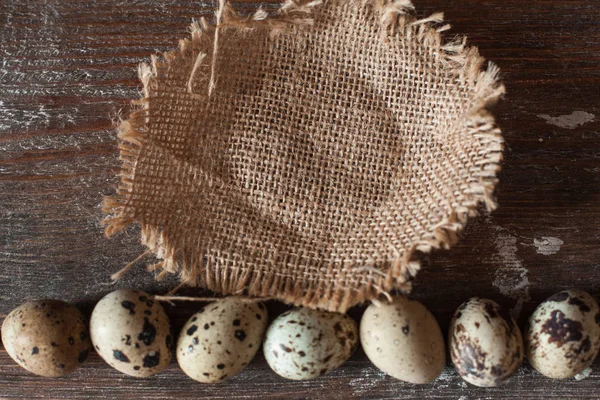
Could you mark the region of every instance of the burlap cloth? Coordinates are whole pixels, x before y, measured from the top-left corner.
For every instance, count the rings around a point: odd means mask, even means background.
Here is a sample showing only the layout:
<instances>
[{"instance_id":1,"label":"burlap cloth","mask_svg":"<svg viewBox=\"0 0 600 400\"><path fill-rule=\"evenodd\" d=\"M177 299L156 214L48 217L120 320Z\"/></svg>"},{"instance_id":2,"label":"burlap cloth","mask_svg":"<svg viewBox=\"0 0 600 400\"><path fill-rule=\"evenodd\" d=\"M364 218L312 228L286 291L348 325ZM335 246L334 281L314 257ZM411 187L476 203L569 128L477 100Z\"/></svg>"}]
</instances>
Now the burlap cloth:
<instances>
[{"instance_id":1,"label":"burlap cloth","mask_svg":"<svg viewBox=\"0 0 600 400\"><path fill-rule=\"evenodd\" d=\"M320 0L309 2L288 2L271 18L260 8L252 17L241 17L222 3L214 26L202 20L192 25L191 39L182 40L178 49L139 67L144 93L131 117L120 126L122 178L117 195L104 201L108 236L135 222L142 224L142 242L162 260L153 268L180 275L183 282L220 292L272 297L298 305L340 311L394 289L409 290L410 280L419 269L418 254L450 245L481 203L493 210L493 192L503 148L503 138L486 108L504 92L495 65L482 72L483 58L461 38L445 42L439 33L448 29L441 14L418 20L409 1Z\"/></svg>"}]
</instances>

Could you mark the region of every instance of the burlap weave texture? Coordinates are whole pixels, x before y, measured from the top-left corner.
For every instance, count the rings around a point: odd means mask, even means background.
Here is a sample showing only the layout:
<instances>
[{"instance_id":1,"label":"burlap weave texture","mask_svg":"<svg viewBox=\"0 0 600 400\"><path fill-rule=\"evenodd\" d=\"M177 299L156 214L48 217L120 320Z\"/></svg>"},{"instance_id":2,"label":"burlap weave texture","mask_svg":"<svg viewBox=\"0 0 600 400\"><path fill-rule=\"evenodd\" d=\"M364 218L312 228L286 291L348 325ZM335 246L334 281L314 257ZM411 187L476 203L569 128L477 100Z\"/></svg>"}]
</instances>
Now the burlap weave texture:
<instances>
[{"instance_id":1,"label":"burlap weave texture","mask_svg":"<svg viewBox=\"0 0 600 400\"><path fill-rule=\"evenodd\" d=\"M482 72L483 58L461 38L444 42L440 33L447 29L440 14L418 20L409 1L319 0L310 2L289 2L273 17L260 10L252 17L239 17L226 5L219 10L216 27L203 21L192 25L192 38L181 41L180 48L139 68L145 90L136 110L121 126L122 181L116 196L105 200L109 236L134 222L142 224L142 242L162 260L155 268L181 275L182 281L219 292L274 297L293 304L339 311L397 288L406 290L419 267L417 254L451 245L479 204L494 209L493 192L503 148L502 136L487 108L503 93L504 87L497 81L498 69L491 64Z\"/></svg>"}]
</instances>

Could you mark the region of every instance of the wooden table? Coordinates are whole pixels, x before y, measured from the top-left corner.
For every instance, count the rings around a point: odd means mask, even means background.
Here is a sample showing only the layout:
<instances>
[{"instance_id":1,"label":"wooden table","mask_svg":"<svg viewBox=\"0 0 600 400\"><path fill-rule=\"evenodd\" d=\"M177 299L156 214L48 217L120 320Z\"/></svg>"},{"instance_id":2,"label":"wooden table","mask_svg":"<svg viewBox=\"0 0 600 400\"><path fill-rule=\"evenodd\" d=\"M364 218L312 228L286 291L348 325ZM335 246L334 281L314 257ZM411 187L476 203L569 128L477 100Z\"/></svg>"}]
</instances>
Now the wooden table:
<instances>
[{"instance_id":1,"label":"wooden table","mask_svg":"<svg viewBox=\"0 0 600 400\"><path fill-rule=\"evenodd\" d=\"M191 19L212 13L215 4L177 0L118 1L114 0L4 0L0 5L0 309L1 317L27 299L49 297L76 302L88 315L98 298L119 287L134 287L160 294L176 284L172 280L158 284L141 266L114 285L108 277L142 252L137 228L110 240L105 238L100 225L102 196L114 193L118 163L113 120L128 113L128 100L138 97L137 63L148 60L150 54L175 48L178 38L185 37ZM466 34L485 56L500 65L509 94L495 111L508 144L498 194L500 208L492 215L471 221L460 244L448 252L436 252L418 276L413 295L429 307L446 330L452 312L463 301L474 295L486 296L516 310L522 306L521 325L541 300L563 288L578 287L598 296L600 290L600 134L598 121L600 72L600 10L597 1L505 0L435 0L417 2L418 13L424 16L443 9L453 26L452 33ZM449 364L441 377L431 384L420 386L405 384L377 371L359 349L343 367L324 377L308 382L285 381L272 373L260 354L242 374L221 385L202 385L187 378L174 363L163 373L149 379L133 379L109 368L95 353L83 367L67 377L52 380L33 376L15 365L3 349L0 353L0 398L147 398L311 398L600 398L599 361L588 379L559 381L545 378L526 365L502 388L481 389L465 384ZM196 306L189 304L166 308L178 329ZM251 12L258 4L233 3L240 11ZM275 303L269 305L272 316L285 308ZM358 319L361 310L350 311Z\"/></svg>"}]
</instances>

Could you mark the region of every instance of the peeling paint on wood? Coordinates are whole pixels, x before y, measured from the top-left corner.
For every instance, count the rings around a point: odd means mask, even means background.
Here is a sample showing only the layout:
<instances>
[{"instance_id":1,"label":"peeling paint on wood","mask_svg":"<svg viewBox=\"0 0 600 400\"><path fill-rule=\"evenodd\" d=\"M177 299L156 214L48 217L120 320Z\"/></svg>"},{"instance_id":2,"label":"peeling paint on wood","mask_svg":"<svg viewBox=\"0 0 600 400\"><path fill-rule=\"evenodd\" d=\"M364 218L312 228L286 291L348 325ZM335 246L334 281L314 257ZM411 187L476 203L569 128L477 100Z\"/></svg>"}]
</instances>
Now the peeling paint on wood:
<instances>
[{"instance_id":1,"label":"peeling paint on wood","mask_svg":"<svg viewBox=\"0 0 600 400\"><path fill-rule=\"evenodd\" d=\"M516 300L516 304L511 308L511 313L516 319L520 316L524 303L531 300L528 275L528 269L523 266L523 261L517 254L517 237L511 234L504 229L496 227L496 231L499 232L495 240L497 251L498 251L497 258L500 264L494 274L494 278L492 284L501 294L510 299Z\"/></svg>"},{"instance_id":2,"label":"peeling paint on wood","mask_svg":"<svg viewBox=\"0 0 600 400\"><path fill-rule=\"evenodd\" d=\"M558 253L560 251L561 247L564 243L560 238L554 237L543 236L540 238L534 238L533 244L536 248L536 253L548 256Z\"/></svg>"},{"instance_id":3,"label":"peeling paint on wood","mask_svg":"<svg viewBox=\"0 0 600 400\"><path fill-rule=\"evenodd\" d=\"M546 114L538 114L538 117L545 119L547 123L561 128L570 129L574 129L580 126L595 121L595 115L584 111L574 111L570 114L566 115L561 115L556 117L552 117Z\"/></svg>"}]
</instances>

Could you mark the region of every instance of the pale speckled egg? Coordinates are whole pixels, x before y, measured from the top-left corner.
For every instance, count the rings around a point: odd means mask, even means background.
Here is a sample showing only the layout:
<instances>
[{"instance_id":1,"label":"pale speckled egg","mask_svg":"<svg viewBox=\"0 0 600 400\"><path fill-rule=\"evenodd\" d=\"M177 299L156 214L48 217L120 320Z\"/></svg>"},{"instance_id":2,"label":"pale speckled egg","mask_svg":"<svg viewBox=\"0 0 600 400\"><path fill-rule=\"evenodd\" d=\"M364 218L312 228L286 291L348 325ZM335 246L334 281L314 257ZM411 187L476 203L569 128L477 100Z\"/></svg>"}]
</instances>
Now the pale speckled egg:
<instances>
[{"instance_id":1,"label":"pale speckled egg","mask_svg":"<svg viewBox=\"0 0 600 400\"><path fill-rule=\"evenodd\" d=\"M391 303L371 304L365 311L360 322L360 338L361 344L367 356L377 368L397 379L416 384L428 383L436 379L441 373L445 364L445 348L443 335L439 326L433 315L420 303L403 296L396 296Z\"/></svg>"},{"instance_id":2,"label":"pale speckled egg","mask_svg":"<svg viewBox=\"0 0 600 400\"><path fill-rule=\"evenodd\" d=\"M507 310L500 306L492 300L474 297L463 303L457 310L452 318L449 330L449 343L451 358L454 365L460 376L466 381L474 385L482 387L490 387L497 386L509 378L518 368L521 364L523 359L523 341L521 333L516 323Z\"/></svg>"},{"instance_id":3,"label":"pale speckled egg","mask_svg":"<svg viewBox=\"0 0 600 400\"><path fill-rule=\"evenodd\" d=\"M592 364L600 348L600 316L598 304L592 296L582 290L566 290L555 294L539 305L529 319L529 326L526 334L527 356L530 363L536 370L547 377L560 379L573 377Z\"/></svg>"},{"instance_id":4,"label":"pale speckled egg","mask_svg":"<svg viewBox=\"0 0 600 400\"><path fill-rule=\"evenodd\" d=\"M137 377L146 377L160 372L166 368L170 363L173 344L168 317L159 303L153 300L149 294L136 290L123 289L110 293L101 299L93 310L90 322L90 333L93 344L98 354L112 367L125 374Z\"/></svg>"},{"instance_id":5,"label":"pale speckled egg","mask_svg":"<svg viewBox=\"0 0 600 400\"><path fill-rule=\"evenodd\" d=\"M258 302L246 302L238 298L233 297L216 301L203 307L186 322L178 338L176 354L179 365L188 376L197 381L207 383L212 383L222 381L237 374L249 364L256 354L261 344L268 321L268 314L265 306Z\"/></svg>"},{"instance_id":6,"label":"pale speckled egg","mask_svg":"<svg viewBox=\"0 0 600 400\"><path fill-rule=\"evenodd\" d=\"M76 369L87 359L91 345L84 316L76 307L63 301L53 300L39 300L25 303L12 311L5 319L2 326L2 341L9 356L25 369L35 374L47 377L55 377L62 376Z\"/></svg>"},{"instance_id":7,"label":"pale speckled egg","mask_svg":"<svg viewBox=\"0 0 600 400\"><path fill-rule=\"evenodd\" d=\"M268 364L274 372L285 378L295 380L305 380L315 378L325 374L335 369L344 363L351 355L355 349L358 342L358 335L356 322L347 316L342 314L302 308L297 308L284 313L274 320L268 328L263 346L263 351Z\"/></svg>"}]
</instances>

